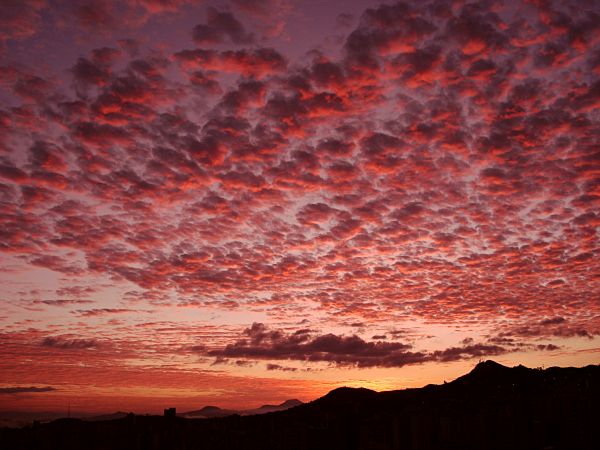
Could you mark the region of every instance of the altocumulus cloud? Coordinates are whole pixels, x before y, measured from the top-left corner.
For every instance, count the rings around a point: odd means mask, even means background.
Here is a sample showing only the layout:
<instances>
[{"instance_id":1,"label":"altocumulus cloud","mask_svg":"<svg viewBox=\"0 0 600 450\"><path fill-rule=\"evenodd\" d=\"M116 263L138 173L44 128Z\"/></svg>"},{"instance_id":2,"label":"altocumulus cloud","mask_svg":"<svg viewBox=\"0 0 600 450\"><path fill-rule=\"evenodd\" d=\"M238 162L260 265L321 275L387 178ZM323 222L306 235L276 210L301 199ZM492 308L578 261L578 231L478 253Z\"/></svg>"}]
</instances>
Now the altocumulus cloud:
<instances>
[{"instance_id":1,"label":"altocumulus cloud","mask_svg":"<svg viewBox=\"0 0 600 450\"><path fill-rule=\"evenodd\" d=\"M0 9L0 49L9 55L0 68L0 95L13 100L0 105L0 252L37 270L48 269L61 275L61 289L28 296L26 314L56 328L11 332L5 336L18 347L1 346L0 354L14 380L28 383L20 369L47 370L46 356L119 359L142 346L139 331L127 332L128 319L146 320L148 306L213 308L221 310L268 311L270 326L255 324L245 334L236 322L216 330L204 324L204 340L195 353L241 364L256 358L281 371L278 360L360 367L394 367L432 361L449 361L525 350L552 351L569 338L586 342L600 335L598 229L600 222L600 180L598 170L600 83L600 2L567 0L491 2L408 1L378 6L379 0L344 17L346 34L299 59L263 31L276 29L288 0L232 0L230 9L190 0L114 0L71 2L35 0L4 0ZM87 43L59 58L61 66L11 64L21 57L35 61L36 45L18 52L32 35L37 43L60 28L53 46L94 30L128 38L92 50ZM479 338L460 344L423 348L388 326L411 327L415 322L445 327L478 327ZM164 17L177 27L180 13L198 7L198 22L184 24L188 42L153 42L143 27ZM120 303L96 302L84 286L101 286L107 281L125 294ZM277 331L280 324L298 322L314 313L314 330ZM143 336L149 353L163 344L162 323ZM92 323L106 336L116 331L116 342L88 340ZM0 304L0 316L16 320L25 312ZM69 334L55 316L57 307L68 308ZM180 321L179 336L193 342L197 334ZM365 331L343 331L346 324L364 323ZM64 9L65 28L52 26Z\"/></svg>"}]
</instances>

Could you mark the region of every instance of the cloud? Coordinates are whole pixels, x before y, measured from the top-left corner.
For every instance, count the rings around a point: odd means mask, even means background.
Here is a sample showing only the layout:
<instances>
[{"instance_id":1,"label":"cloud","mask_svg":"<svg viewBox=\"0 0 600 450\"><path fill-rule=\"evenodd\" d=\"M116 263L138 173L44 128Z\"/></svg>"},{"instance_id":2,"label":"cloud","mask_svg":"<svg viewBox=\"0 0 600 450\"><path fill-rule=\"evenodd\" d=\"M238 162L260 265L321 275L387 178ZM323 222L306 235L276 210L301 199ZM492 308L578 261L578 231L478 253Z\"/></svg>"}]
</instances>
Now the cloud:
<instances>
[{"instance_id":1,"label":"cloud","mask_svg":"<svg viewBox=\"0 0 600 450\"><path fill-rule=\"evenodd\" d=\"M96 308L94 309L78 310L74 311L79 315L85 317L91 317L108 315L129 313L135 311L127 308Z\"/></svg>"},{"instance_id":2,"label":"cloud","mask_svg":"<svg viewBox=\"0 0 600 450\"><path fill-rule=\"evenodd\" d=\"M268 0L263 2L258 2L251 0L232 0L232 3L242 11L246 12L260 16L265 16L273 12L277 5L277 1L272 0Z\"/></svg>"},{"instance_id":3,"label":"cloud","mask_svg":"<svg viewBox=\"0 0 600 450\"><path fill-rule=\"evenodd\" d=\"M503 354L509 350L494 344L474 344L461 347L453 347L440 351L426 352L422 351L416 352L410 350L412 346L398 342L366 341L356 335L346 336L336 335L331 333L319 335L308 329L300 329L288 334L277 330L271 330L261 323L253 323L251 327L244 330L245 337L220 349L207 350L206 354L218 358L242 358L276 360L295 360L307 362L327 362L342 367L348 366L365 367L400 367L412 364L419 364L431 361L452 361L477 357ZM275 364L268 370L283 370Z\"/></svg>"},{"instance_id":4,"label":"cloud","mask_svg":"<svg viewBox=\"0 0 600 450\"><path fill-rule=\"evenodd\" d=\"M228 12L221 12L211 7L207 11L207 22L196 26L193 30L193 39L198 45L221 43L228 41L235 44L252 44L255 39L253 35L246 32L243 24L235 18L233 14Z\"/></svg>"},{"instance_id":5,"label":"cloud","mask_svg":"<svg viewBox=\"0 0 600 450\"><path fill-rule=\"evenodd\" d=\"M35 300L31 303L35 304L39 304L51 306L68 307L72 305L77 305L90 304L95 302L90 300L78 299L45 299L43 300Z\"/></svg>"},{"instance_id":6,"label":"cloud","mask_svg":"<svg viewBox=\"0 0 600 450\"><path fill-rule=\"evenodd\" d=\"M72 72L73 76L77 82L87 86L89 85L102 86L106 85L110 78L110 74L106 67L103 67L85 58L80 57L72 68Z\"/></svg>"},{"instance_id":7,"label":"cloud","mask_svg":"<svg viewBox=\"0 0 600 450\"><path fill-rule=\"evenodd\" d=\"M195 3L194 0L82 0L75 3L66 5L71 16L77 21L77 25L87 32L93 32L97 34L102 34L108 31L125 30L130 33L146 25L150 19L170 14L179 14L181 9L187 5Z\"/></svg>"},{"instance_id":8,"label":"cloud","mask_svg":"<svg viewBox=\"0 0 600 450\"><path fill-rule=\"evenodd\" d=\"M259 21L261 26L261 30L265 37L278 37L282 35L286 32L286 26L297 5L289 0L264 0L259 2L252 0L232 0L232 5L239 11L244 14L251 16Z\"/></svg>"},{"instance_id":9,"label":"cloud","mask_svg":"<svg viewBox=\"0 0 600 450\"><path fill-rule=\"evenodd\" d=\"M278 52L271 48L262 47L252 50L243 50L231 51L231 50L220 52L212 50L199 49L191 50L183 50L174 54L174 58L185 68L190 69L211 70L232 73L237 73L241 75L259 77L268 75L285 70L287 63L286 59Z\"/></svg>"},{"instance_id":10,"label":"cloud","mask_svg":"<svg viewBox=\"0 0 600 450\"><path fill-rule=\"evenodd\" d=\"M0 387L0 394L7 394L30 393L34 393L47 392L56 391L57 389L49 386L45 387L37 387L32 386L28 387Z\"/></svg>"},{"instance_id":11,"label":"cloud","mask_svg":"<svg viewBox=\"0 0 600 450\"><path fill-rule=\"evenodd\" d=\"M466 345L462 347L452 347L439 351L432 352L432 359L436 361L446 362L477 357L492 356L502 355L508 352L507 348L492 344L475 344L473 345Z\"/></svg>"},{"instance_id":12,"label":"cloud","mask_svg":"<svg viewBox=\"0 0 600 450\"><path fill-rule=\"evenodd\" d=\"M276 371L293 372L297 371L297 368L291 367L282 366L278 364L269 363L267 364L266 365L266 370L271 371Z\"/></svg>"},{"instance_id":13,"label":"cloud","mask_svg":"<svg viewBox=\"0 0 600 450\"><path fill-rule=\"evenodd\" d=\"M60 336L54 336L52 337L47 337L42 340L41 345L45 347L55 348L68 350L73 349L83 349L96 348L99 344L98 340L92 339L71 339Z\"/></svg>"},{"instance_id":14,"label":"cloud","mask_svg":"<svg viewBox=\"0 0 600 450\"><path fill-rule=\"evenodd\" d=\"M545 325L553 325L560 324L566 322L566 319L562 317L555 317L553 318L545 319L541 321L540 320L540 325L544 326Z\"/></svg>"},{"instance_id":15,"label":"cloud","mask_svg":"<svg viewBox=\"0 0 600 450\"><path fill-rule=\"evenodd\" d=\"M32 36L36 34L41 24L41 13L47 6L46 0L8 0L3 3L0 13L0 36L0 42L10 39L24 39Z\"/></svg>"}]
</instances>

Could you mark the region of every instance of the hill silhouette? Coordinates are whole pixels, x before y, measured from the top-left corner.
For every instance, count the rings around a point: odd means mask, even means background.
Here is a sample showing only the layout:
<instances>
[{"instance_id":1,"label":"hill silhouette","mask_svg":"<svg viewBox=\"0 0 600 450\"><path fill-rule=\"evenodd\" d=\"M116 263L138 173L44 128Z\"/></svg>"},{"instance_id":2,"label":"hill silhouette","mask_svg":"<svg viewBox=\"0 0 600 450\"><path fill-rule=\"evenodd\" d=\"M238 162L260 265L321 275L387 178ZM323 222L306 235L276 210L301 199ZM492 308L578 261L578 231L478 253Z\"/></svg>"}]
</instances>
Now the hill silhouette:
<instances>
[{"instance_id":1,"label":"hill silhouette","mask_svg":"<svg viewBox=\"0 0 600 450\"><path fill-rule=\"evenodd\" d=\"M597 425L600 421L600 367L532 369L521 366L508 368L490 360L479 364L469 373L449 383L380 393L366 389L339 388L314 401L282 411L250 416L235 415L209 419L187 419L179 417L141 416L129 415L122 419L92 422L75 419L63 419L18 429L0 429L0 447L7 450L18 449L118 449L137 450L180 449L265 450L326 449L355 450L512 449L569 450L598 448Z\"/></svg>"}]
</instances>

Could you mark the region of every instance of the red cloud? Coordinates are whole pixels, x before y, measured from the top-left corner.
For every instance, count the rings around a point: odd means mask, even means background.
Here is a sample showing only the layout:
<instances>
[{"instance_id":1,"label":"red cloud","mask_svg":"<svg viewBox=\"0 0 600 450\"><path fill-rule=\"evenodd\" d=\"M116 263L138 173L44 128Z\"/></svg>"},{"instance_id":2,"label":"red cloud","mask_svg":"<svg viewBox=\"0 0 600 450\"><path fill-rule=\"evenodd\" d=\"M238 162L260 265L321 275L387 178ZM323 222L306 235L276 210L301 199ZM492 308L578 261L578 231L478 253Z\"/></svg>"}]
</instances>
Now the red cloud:
<instances>
[{"instance_id":1,"label":"red cloud","mask_svg":"<svg viewBox=\"0 0 600 450\"><path fill-rule=\"evenodd\" d=\"M236 73L247 76L256 76L260 77L282 71L286 68L287 63L284 57L275 50L268 48L259 48L252 51L244 50L216 52L218 51L200 49L194 50L186 50L176 53L173 57L185 68L190 69L211 70Z\"/></svg>"},{"instance_id":2,"label":"red cloud","mask_svg":"<svg viewBox=\"0 0 600 450\"><path fill-rule=\"evenodd\" d=\"M288 43L262 38L270 17L264 7L236 0L234 13L215 11L196 31L197 42L214 48L185 47L179 40L153 40L166 29L175 29L196 6L181 1L133 0L126 2L85 2L72 7L86 26L130 27L124 40L102 44L102 35L91 35L84 51L64 52L51 64L12 63L26 54L35 59L38 21L48 30L55 3L28 2L31 12L15 4L0 19L14 26L20 42L6 45L10 56L0 72L4 102L0 112L0 250L6 258L3 296L11 300L0 314L17 329L44 325L45 330L19 337L24 352L51 354L62 362L77 339L102 341L113 333L127 342L136 334L127 327L146 320L147 304L174 317L200 307L209 323L248 313L266 315L273 325L238 336L235 327L207 330L202 355L238 359L320 361L346 367L397 367L412 363L450 361L517 351L570 351L571 339L587 340L600 334L598 240L600 185L598 158L599 97L596 4L513 2L524 12L518 18L500 3L403 3L367 8L349 34L299 58L303 37ZM368 340L361 336L394 336L385 323L422 323L423 330L408 330L406 339L423 338L441 327L474 331L480 338L435 350L425 338L420 351L410 341ZM185 336L169 327L165 354L188 354L205 322ZM35 295L21 294L21 283L52 284L55 276L61 288L86 285L97 290L51 288ZM104 364L130 354L116 344L78 353L101 354ZM296 335L286 327L309 317L324 331ZM365 334L343 333L347 324L363 324ZM101 335L65 330L96 325ZM15 44L32 50L16 58ZM189 24L180 31L184 41L193 33ZM48 337L63 339L43 346L38 344ZM123 6L123 17L115 17L116 5ZM60 323L53 314L69 310ZM75 374L98 382L82 369ZM63 39L44 43L53 50ZM23 375L15 365L10 376Z\"/></svg>"}]
</instances>

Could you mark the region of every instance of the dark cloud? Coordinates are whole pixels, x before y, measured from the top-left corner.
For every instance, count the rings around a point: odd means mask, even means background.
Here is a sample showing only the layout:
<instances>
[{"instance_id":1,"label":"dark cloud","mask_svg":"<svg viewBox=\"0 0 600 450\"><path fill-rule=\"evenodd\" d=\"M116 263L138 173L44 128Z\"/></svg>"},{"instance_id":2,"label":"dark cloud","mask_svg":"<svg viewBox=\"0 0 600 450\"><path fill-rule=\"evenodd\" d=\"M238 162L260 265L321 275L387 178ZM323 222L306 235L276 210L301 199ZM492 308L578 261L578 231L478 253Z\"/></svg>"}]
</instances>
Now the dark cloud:
<instances>
[{"instance_id":1,"label":"dark cloud","mask_svg":"<svg viewBox=\"0 0 600 450\"><path fill-rule=\"evenodd\" d=\"M447 24L447 32L449 37L456 39L461 46L461 50L467 54L476 54L491 50L498 50L508 45L508 38L501 31L502 22L499 16L493 12L488 10L482 5L471 3L464 6L457 17L450 19Z\"/></svg>"},{"instance_id":2,"label":"dark cloud","mask_svg":"<svg viewBox=\"0 0 600 450\"><path fill-rule=\"evenodd\" d=\"M336 213L336 209L332 208L326 204L322 203L317 203L315 204L310 204L303 207L297 214L297 218L300 223L309 224L314 224L325 221L333 217Z\"/></svg>"},{"instance_id":3,"label":"dark cloud","mask_svg":"<svg viewBox=\"0 0 600 450\"><path fill-rule=\"evenodd\" d=\"M347 28L351 27L355 19L353 15L348 13L340 13L336 18L336 24L341 27Z\"/></svg>"},{"instance_id":4,"label":"dark cloud","mask_svg":"<svg viewBox=\"0 0 600 450\"><path fill-rule=\"evenodd\" d=\"M190 82L193 86L198 88L208 93L216 95L222 92L219 82L215 79L211 77L204 72L200 71L196 71L190 74Z\"/></svg>"},{"instance_id":5,"label":"dark cloud","mask_svg":"<svg viewBox=\"0 0 600 450\"><path fill-rule=\"evenodd\" d=\"M562 317L554 317L556 318L551 318L542 320L540 323L540 325L553 325L560 324L566 322L566 319Z\"/></svg>"},{"instance_id":6,"label":"dark cloud","mask_svg":"<svg viewBox=\"0 0 600 450\"><path fill-rule=\"evenodd\" d=\"M46 299L44 300L35 300L31 303L36 304L40 304L49 306L68 307L74 305L81 305L95 303L91 300L77 299Z\"/></svg>"},{"instance_id":7,"label":"dark cloud","mask_svg":"<svg viewBox=\"0 0 600 450\"><path fill-rule=\"evenodd\" d=\"M297 368L291 367L282 366L278 364L269 363L267 364L266 365L266 370L271 371L276 371L293 372L297 371Z\"/></svg>"},{"instance_id":8,"label":"dark cloud","mask_svg":"<svg viewBox=\"0 0 600 450\"><path fill-rule=\"evenodd\" d=\"M73 349L73 350L94 348L98 347L99 343L96 339L71 339L59 336L54 337L47 337L42 340L41 345L44 347L48 347L69 350Z\"/></svg>"},{"instance_id":9,"label":"dark cloud","mask_svg":"<svg viewBox=\"0 0 600 450\"><path fill-rule=\"evenodd\" d=\"M397 342L366 341L356 335L344 336L330 334L316 335L311 330L301 329L291 333L269 330L263 323L255 323L244 331L244 338L217 350L208 350L207 355L219 358L242 358L276 360L297 360L307 362L326 362L341 366L374 367L400 367L411 364L418 364L430 361L451 361L489 355L498 355L508 352L505 348L495 345L475 344L449 348L441 351L427 352L413 352L410 345Z\"/></svg>"},{"instance_id":10,"label":"dark cloud","mask_svg":"<svg viewBox=\"0 0 600 450\"><path fill-rule=\"evenodd\" d=\"M2 8L0 8L0 43L5 40L12 39L24 39L35 35L41 25L41 13L47 6L46 0L7 0L2 2Z\"/></svg>"},{"instance_id":11,"label":"dark cloud","mask_svg":"<svg viewBox=\"0 0 600 450\"><path fill-rule=\"evenodd\" d=\"M475 344L471 345L466 345L462 347L453 347L438 351L432 352L430 359L443 362L452 361L477 357L492 356L500 355L508 352L507 348L492 344Z\"/></svg>"},{"instance_id":12,"label":"dark cloud","mask_svg":"<svg viewBox=\"0 0 600 450\"><path fill-rule=\"evenodd\" d=\"M4 387L0 388L0 394L9 394L30 393L36 393L56 391L57 389L49 386L45 387L37 387L32 386L28 387Z\"/></svg>"},{"instance_id":13,"label":"dark cloud","mask_svg":"<svg viewBox=\"0 0 600 450\"><path fill-rule=\"evenodd\" d=\"M276 0L266 0L258 2L254 0L232 0L233 4L242 11L261 17L265 17L276 12L277 8L282 6L281 3Z\"/></svg>"},{"instance_id":14,"label":"dark cloud","mask_svg":"<svg viewBox=\"0 0 600 450\"><path fill-rule=\"evenodd\" d=\"M120 18L114 14L110 0L97 0L92 1L86 0L75 5L72 11L74 16L84 28L91 30L111 29L117 27Z\"/></svg>"},{"instance_id":15,"label":"dark cloud","mask_svg":"<svg viewBox=\"0 0 600 450\"><path fill-rule=\"evenodd\" d=\"M544 351L554 351L559 350L562 348L559 346L557 346L553 344L540 344L535 347L537 350Z\"/></svg>"},{"instance_id":16,"label":"dark cloud","mask_svg":"<svg viewBox=\"0 0 600 450\"><path fill-rule=\"evenodd\" d=\"M229 12L221 12L212 7L207 9L207 22L196 26L193 30L193 39L198 45L207 44L220 43L228 41L235 44L250 44L254 42L254 35L246 32L243 24L235 18L233 14Z\"/></svg>"},{"instance_id":17,"label":"dark cloud","mask_svg":"<svg viewBox=\"0 0 600 450\"><path fill-rule=\"evenodd\" d=\"M108 82L110 75L106 68L97 65L85 58L79 58L72 69L73 76L77 82L86 85L103 86Z\"/></svg>"},{"instance_id":18,"label":"dark cloud","mask_svg":"<svg viewBox=\"0 0 600 450\"><path fill-rule=\"evenodd\" d=\"M74 312L84 317L89 317L109 315L118 314L128 313L134 311L130 309L124 308L95 308L97 309L77 310Z\"/></svg>"}]
</instances>

